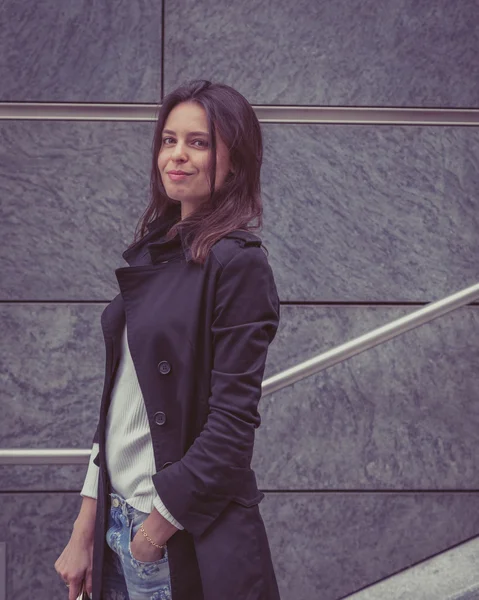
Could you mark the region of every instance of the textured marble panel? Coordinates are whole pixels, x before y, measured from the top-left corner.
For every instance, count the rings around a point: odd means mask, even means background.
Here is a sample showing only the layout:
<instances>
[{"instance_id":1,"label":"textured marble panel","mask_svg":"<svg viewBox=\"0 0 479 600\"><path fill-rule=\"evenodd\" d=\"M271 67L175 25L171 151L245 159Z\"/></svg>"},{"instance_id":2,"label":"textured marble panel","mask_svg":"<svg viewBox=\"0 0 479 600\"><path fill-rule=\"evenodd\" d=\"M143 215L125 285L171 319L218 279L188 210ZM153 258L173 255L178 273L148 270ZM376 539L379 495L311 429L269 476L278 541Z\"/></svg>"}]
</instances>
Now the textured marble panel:
<instances>
[{"instance_id":1,"label":"textured marble panel","mask_svg":"<svg viewBox=\"0 0 479 600\"><path fill-rule=\"evenodd\" d=\"M448 600L479 600L479 585L476 585L475 587L454 597L452 597Z\"/></svg>"},{"instance_id":2,"label":"textured marble panel","mask_svg":"<svg viewBox=\"0 0 479 600\"><path fill-rule=\"evenodd\" d=\"M83 485L87 470L87 465L0 465L0 492L22 492L26 490L32 492L57 491L62 492L69 491L80 492ZM92 435L85 436L85 442L81 444L81 448L89 448ZM55 440L51 439L48 448L61 448ZM22 447L32 447L30 443ZM4 443L1 448L5 448Z\"/></svg>"},{"instance_id":3,"label":"textured marble panel","mask_svg":"<svg viewBox=\"0 0 479 600\"><path fill-rule=\"evenodd\" d=\"M85 0L68 1L59 3L55 0L41 0L37 3L26 0L5 0L0 6L0 19L3 25L0 40L0 51L3 58L0 65L0 101L43 102L149 102L156 103L160 101L161 63L161 3L154 0L135 0L120 3Z\"/></svg>"},{"instance_id":4,"label":"textured marble panel","mask_svg":"<svg viewBox=\"0 0 479 600\"><path fill-rule=\"evenodd\" d=\"M455 311L320 373L262 399L262 424L257 432L253 464L257 471L260 487L267 489L478 489L479 473L476 457L479 440L479 375L477 367L479 356L479 307L467 307ZM278 338L271 344L265 378L416 310L382 307L339 307L283 306Z\"/></svg>"},{"instance_id":5,"label":"textured marble panel","mask_svg":"<svg viewBox=\"0 0 479 600\"><path fill-rule=\"evenodd\" d=\"M261 400L262 425L257 432L253 464L262 490L361 489L476 489L479 485L479 470L475 456L479 444L478 371L479 346L474 332L479 331L479 306L459 310ZM104 353L99 318L104 305L66 304L0 304L0 357L2 365L2 416L0 432L1 447L61 448L66 447L89 448L95 426L103 381ZM268 356L265 378L410 312L405 308L282 306L280 328ZM0 468L0 489L80 490L86 466L4 466Z\"/></svg>"},{"instance_id":6,"label":"textured marble panel","mask_svg":"<svg viewBox=\"0 0 479 600\"><path fill-rule=\"evenodd\" d=\"M66 304L0 304L0 359L2 366L2 418L0 422L0 439L2 448L91 448L91 441L96 427L103 382L104 364L104 345L99 316L106 305ZM0 465L0 489L80 489L87 466L16 466Z\"/></svg>"},{"instance_id":7,"label":"textured marble panel","mask_svg":"<svg viewBox=\"0 0 479 600\"><path fill-rule=\"evenodd\" d=\"M264 124L266 158L262 178L265 213L265 243L271 250L271 260L282 300L363 301L428 301L439 298L479 282L479 206L477 192L479 185L479 128L465 128L275 125Z\"/></svg>"},{"instance_id":8,"label":"textured marble panel","mask_svg":"<svg viewBox=\"0 0 479 600\"><path fill-rule=\"evenodd\" d=\"M267 529L282 598L294 598L298 600L335 600L364 586L451 546L477 533L479 526L477 506L478 494L340 494L268 494L260 506ZM37 600L64 597L65 589L52 567L68 541L81 500L78 494L1 494L0 541L7 542L7 597L17 600L30 600L34 588Z\"/></svg>"},{"instance_id":9,"label":"textured marble panel","mask_svg":"<svg viewBox=\"0 0 479 600\"><path fill-rule=\"evenodd\" d=\"M413 598L417 600L479 600L479 578L476 566L479 559L479 536L471 540L437 555L417 565L405 570L374 585L368 587L348 597L347 600L409 600Z\"/></svg>"},{"instance_id":10,"label":"textured marble panel","mask_svg":"<svg viewBox=\"0 0 479 600\"><path fill-rule=\"evenodd\" d=\"M0 185L2 222L0 230L4 247L9 251L3 253L0 261L2 276L2 295L10 299L63 300L110 300L118 291L114 269L126 264L120 254L132 241L136 223L148 202L150 155L149 145L154 131L153 123L29 122L0 123L1 136Z\"/></svg>"},{"instance_id":11,"label":"textured marble panel","mask_svg":"<svg viewBox=\"0 0 479 600\"><path fill-rule=\"evenodd\" d=\"M218 0L212 5L206 0L166 1L165 30L165 83L166 93L188 78L204 78L232 85L253 103L260 104L407 106L477 107L479 100L478 31L479 17L476 0L457 2L442 0L420 3L410 0L358 0L354 2L322 0L271 0L267 2Z\"/></svg>"},{"instance_id":12,"label":"textured marble panel","mask_svg":"<svg viewBox=\"0 0 479 600\"><path fill-rule=\"evenodd\" d=\"M276 277L282 301L428 301L445 296L479 281L479 216L477 193L479 186L479 128L264 125L265 151L263 186L265 213L263 237ZM0 193L2 198L0 234L8 252L0 257L2 278L1 299L110 300L118 288L113 269L124 264L121 253L131 241L136 223L148 202L150 151L154 123L82 123L17 121L0 123Z\"/></svg>"},{"instance_id":13,"label":"textured marble panel","mask_svg":"<svg viewBox=\"0 0 479 600\"><path fill-rule=\"evenodd\" d=\"M338 600L342 597L409 566L477 534L479 529L479 517L477 509L478 494L430 493L415 494L341 493L324 494L272 493L266 495L261 507L268 533L282 598L304 600ZM414 595L407 600L417 600ZM382 600L390 600L385 595Z\"/></svg>"}]
</instances>

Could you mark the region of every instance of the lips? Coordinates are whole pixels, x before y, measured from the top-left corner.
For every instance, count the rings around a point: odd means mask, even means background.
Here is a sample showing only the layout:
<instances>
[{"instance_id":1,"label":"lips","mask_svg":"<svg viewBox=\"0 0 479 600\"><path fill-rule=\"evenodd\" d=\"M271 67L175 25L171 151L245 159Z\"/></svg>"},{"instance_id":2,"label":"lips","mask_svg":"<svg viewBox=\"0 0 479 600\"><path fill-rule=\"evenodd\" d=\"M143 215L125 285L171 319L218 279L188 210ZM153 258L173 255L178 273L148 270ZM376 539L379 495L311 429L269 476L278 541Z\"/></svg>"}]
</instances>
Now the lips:
<instances>
[{"instance_id":1,"label":"lips","mask_svg":"<svg viewBox=\"0 0 479 600\"><path fill-rule=\"evenodd\" d=\"M168 174L169 179L174 182L183 182L191 175L183 172L181 172L169 171Z\"/></svg>"},{"instance_id":2,"label":"lips","mask_svg":"<svg viewBox=\"0 0 479 600\"><path fill-rule=\"evenodd\" d=\"M191 174L183 171L173 170L172 170L167 173L174 175L189 175Z\"/></svg>"}]
</instances>

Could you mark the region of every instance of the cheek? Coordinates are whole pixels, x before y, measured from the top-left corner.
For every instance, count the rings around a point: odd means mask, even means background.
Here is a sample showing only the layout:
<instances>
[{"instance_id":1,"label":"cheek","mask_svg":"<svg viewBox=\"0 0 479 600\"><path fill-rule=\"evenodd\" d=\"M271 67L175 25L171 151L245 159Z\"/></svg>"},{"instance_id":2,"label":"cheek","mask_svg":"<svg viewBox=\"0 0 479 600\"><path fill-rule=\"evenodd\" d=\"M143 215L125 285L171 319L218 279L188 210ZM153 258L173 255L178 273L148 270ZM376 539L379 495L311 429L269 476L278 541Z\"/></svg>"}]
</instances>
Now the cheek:
<instances>
[{"instance_id":1,"label":"cheek","mask_svg":"<svg viewBox=\"0 0 479 600\"><path fill-rule=\"evenodd\" d=\"M163 169L165 165L165 157L164 153L160 152L158 156L157 163L157 165L160 171L163 171Z\"/></svg>"},{"instance_id":2,"label":"cheek","mask_svg":"<svg viewBox=\"0 0 479 600\"><path fill-rule=\"evenodd\" d=\"M193 163L197 178L202 181L205 185L208 184L209 186L210 171L210 167L208 161L203 159L204 158L200 158Z\"/></svg>"},{"instance_id":3,"label":"cheek","mask_svg":"<svg viewBox=\"0 0 479 600\"><path fill-rule=\"evenodd\" d=\"M216 178L220 185L222 184L226 178L228 173L230 169L230 161L228 153L225 148L221 148L217 155L217 174Z\"/></svg>"}]
</instances>

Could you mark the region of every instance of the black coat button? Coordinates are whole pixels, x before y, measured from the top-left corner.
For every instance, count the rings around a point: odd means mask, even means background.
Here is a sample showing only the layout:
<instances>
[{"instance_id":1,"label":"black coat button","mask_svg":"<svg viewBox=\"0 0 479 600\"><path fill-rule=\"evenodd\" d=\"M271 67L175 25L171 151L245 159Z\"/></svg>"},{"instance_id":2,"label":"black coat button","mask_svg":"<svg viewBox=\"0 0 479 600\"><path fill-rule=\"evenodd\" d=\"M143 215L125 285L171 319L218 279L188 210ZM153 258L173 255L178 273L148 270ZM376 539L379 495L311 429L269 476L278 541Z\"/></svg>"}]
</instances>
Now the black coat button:
<instances>
[{"instance_id":1,"label":"black coat button","mask_svg":"<svg viewBox=\"0 0 479 600\"><path fill-rule=\"evenodd\" d=\"M173 464L172 462L168 461L169 462L165 462L161 467L160 470L162 470Z\"/></svg>"},{"instance_id":2,"label":"black coat button","mask_svg":"<svg viewBox=\"0 0 479 600\"><path fill-rule=\"evenodd\" d=\"M158 368L159 372L164 375L168 374L171 371L171 367L168 361L161 361L160 363L159 361Z\"/></svg>"},{"instance_id":3,"label":"black coat button","mask_svg":"<svg viewBox=\"0 0 479 600\"><path fill-rule=\"evenodd\" d=\"M155 413L154 418L156 424L162 426L160 425L164 425L166 422L166 415L164 412L160 411L160 412Z\"/></svg>"}]
</instances>

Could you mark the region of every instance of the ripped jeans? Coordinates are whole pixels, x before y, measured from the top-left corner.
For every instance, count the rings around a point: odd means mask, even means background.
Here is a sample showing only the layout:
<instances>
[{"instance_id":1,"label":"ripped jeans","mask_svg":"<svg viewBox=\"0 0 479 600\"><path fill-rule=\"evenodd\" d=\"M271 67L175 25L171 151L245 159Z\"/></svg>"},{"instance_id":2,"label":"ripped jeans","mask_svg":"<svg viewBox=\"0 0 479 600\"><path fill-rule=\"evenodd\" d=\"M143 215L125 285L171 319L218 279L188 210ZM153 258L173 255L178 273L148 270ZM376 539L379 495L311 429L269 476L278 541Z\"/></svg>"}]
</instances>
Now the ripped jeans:
<instances>
[{"instance_id":1,"label":"ripped jeans","mask_svg":"<svg viewBox=\"0 0 479 600\"><path fill-rule=\"evenodd\" d=\"M109 518L106 541L111 551L106 550L102 586L102 600L172 600L167 548L163 558L153 562L140 562L132 556L130 548L131 541L148 514L140 511L131 506L119 495L111 492Z\"/></svg>"}]
</instances>

